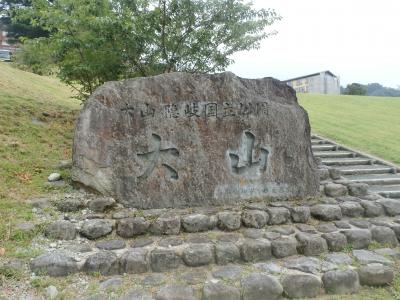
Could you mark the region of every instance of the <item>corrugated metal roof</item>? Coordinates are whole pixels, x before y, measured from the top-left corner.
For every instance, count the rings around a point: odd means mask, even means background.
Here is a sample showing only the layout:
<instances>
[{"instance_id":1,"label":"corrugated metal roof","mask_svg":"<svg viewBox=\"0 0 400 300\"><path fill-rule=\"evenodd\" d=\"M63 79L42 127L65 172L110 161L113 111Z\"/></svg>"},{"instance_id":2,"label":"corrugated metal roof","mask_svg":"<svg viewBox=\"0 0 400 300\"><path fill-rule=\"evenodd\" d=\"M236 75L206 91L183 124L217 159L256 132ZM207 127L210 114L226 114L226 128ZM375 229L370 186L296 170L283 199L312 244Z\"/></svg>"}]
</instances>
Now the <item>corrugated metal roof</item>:
<instances>
[{"instance_id":1,"label":"corrugated metal roof","mask_svg":"<svg viewBox=\"0 0 400 300\"><path fill-rule=\"evenodd\" d=\"M333 74L333 73L328 70L326 71L324 71L320 72L307 75L294 78L290 79L284 80L284 82L287 82L295 80L302 79L310 77L313 77L319 75L321 73L327 73L333 77L336 77L337 79L337 76Z\"/></svg>"}]
</instances>

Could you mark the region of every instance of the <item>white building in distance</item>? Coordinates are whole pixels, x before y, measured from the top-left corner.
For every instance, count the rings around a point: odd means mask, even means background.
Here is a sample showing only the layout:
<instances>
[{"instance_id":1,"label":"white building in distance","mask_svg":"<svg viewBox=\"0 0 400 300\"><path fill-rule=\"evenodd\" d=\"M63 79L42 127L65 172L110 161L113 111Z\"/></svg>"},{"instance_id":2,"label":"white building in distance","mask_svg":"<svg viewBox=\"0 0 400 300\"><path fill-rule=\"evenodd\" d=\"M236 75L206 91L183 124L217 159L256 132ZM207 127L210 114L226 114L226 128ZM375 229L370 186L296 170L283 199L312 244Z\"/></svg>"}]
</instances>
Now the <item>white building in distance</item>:
<instances>
[{"instance_id":1,"label":"white building in distance","mask_svg":"<svg viewBox=\"0 0 400 300\"><path fill-rule=\"evenodd\" d=\"M326 94L340 94L340 78L329 71L324 71L322 72L316 73L295 78L284 81L290 86L298 93L303 93Z\"/></svg>"}]
</instances>

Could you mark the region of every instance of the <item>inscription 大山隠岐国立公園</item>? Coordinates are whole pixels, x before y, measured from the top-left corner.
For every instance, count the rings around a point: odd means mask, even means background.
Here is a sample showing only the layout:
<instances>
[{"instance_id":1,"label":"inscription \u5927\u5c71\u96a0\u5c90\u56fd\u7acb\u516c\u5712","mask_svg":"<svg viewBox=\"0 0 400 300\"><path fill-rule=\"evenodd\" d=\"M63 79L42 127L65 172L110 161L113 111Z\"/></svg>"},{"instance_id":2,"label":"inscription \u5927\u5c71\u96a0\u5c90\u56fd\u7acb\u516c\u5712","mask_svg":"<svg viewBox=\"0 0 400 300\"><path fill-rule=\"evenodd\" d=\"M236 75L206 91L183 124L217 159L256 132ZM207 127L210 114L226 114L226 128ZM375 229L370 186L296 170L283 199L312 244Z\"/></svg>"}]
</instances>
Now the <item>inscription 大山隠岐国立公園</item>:
<instances>
[{"instance_id":1,"label":"inscription \u5927\u5c71\u96a0\u5c90\u56fd\u7acb\u516c\u5712","mask_svg":"<svg viewBox=\"0 0 400 300\"><path fill-rule=\"evenodd\" d=\"M217 118L222 119L226 117L232 117L239 116L237 117L250 116L268 116L268 102L246 103L239 103L223 102L222 104L214 102L190 102L192 103L178 104L170 104L164 105L163 114L164 118L192 118L192 117L208 119L209 118Z\"/></svg>"},{"instance_id":2,"label":"inscription \u5927\u5c71\u96a0\u5c90\u56fd\u7acb\u516c\u5712","mask_svg":"<svg viewBox=\"0 0 400 300\"><path fill-rule=\"evenodd\" d=\"M169 178L176 181L179 177L177 170L168 164L163 161L163 156L168 154L174 157L179 157L179 149L171 147L162 149L161 144L161 138L159 135L152 133L152 143L153 149L148 152L144 153L138 153L137 156L141 158L147 162L147 167L145 167L145 170L142 175L138 176L139 182L149 177L154 170L156 168L160 166L164 168L169 174Z\"/></svg>"},{"instance_id":3,"label":"inscription \u5927\u5c71\u96a0\u5c90\u56fd\u7acb\u516c\u5712","mask_svg":"<svg viewBox=\"0 0 400 300\"><path fill-rule=\"evenodd\" d=\"M165 104L159 111L148 103L143 103L139 109L126 104L126 107L121 108L121 111L127 111L131 117L135 118L135 111L138 118L154 118L160 116L167 119L190 118L201 118L208 119L212 118L221 119L228 117L264 116L268 116L268 102L244 103L243 102L237 103L226 102L221 103L213 102L204 102L200 101L198 102Z\"/></svg>"},{"instance_id":4,"label":"inscription \u5927\u5c71\u96a0\u5c90\u56fd\u7acb\u516c\u5712","mask_svg":"<svg viewBox=\"0 0 400 300\"><path fill-rule=\"evenodd\" d=\"M254 134L247 130L242 133L242 138L239 150L235 151L228 151L229 158L230 162L230 166L233 173L239 175L258 175L262 172L265 172L267 169L269 153L270 151L264 146L259 146L259 153L257 158L255 146L255 140L256 138Z\"/></svg>"}]
</instances>

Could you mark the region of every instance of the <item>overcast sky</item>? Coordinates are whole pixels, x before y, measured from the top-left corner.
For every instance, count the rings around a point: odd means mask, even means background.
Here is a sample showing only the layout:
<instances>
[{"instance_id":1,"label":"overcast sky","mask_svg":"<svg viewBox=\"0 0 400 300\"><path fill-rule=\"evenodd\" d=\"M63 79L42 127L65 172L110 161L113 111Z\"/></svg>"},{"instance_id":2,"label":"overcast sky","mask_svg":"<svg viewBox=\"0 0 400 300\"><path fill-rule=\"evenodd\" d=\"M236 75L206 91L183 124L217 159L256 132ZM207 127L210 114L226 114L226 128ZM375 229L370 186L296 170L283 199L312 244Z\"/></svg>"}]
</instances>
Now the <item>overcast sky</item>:
<instances>
[{"instance_id":1,"label":"overcast sky","mask_svg":"<svg viewBox=\"0 0 400 300\"><path fill-rule=\"evenodd\" d=\"M278 34L263 41L260 49L238 53L233 56L235 63L227 69L242 77L255 78L271 76L282 80L318 72L325 70L329 70L340 77L342 86L352 82L367 83L378 82L385 86L396 87L400 85L400 0L256 0L252 0L256 7L274 8L282 16L282 20L269 28L273 30L278 30Z\"/></svg>"}]
</instances>

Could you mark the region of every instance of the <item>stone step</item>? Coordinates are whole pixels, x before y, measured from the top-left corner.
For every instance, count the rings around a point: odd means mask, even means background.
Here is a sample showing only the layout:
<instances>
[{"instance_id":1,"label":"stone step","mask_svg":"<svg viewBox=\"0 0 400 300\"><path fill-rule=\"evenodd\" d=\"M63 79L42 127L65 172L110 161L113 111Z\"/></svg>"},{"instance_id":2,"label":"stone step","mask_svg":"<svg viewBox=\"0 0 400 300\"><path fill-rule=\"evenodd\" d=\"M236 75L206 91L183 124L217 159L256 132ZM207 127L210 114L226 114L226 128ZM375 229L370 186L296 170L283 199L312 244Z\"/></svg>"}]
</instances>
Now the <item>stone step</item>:
<instances>
[{"instance_id":1,"label":"stone step","mask_svg":"<svg viewBox=\"0 0 400 300\"><path fill-rule=\"evenodd\" d=\"M128 239L139 236L177 235L183 233L226 231L237 231L244 228L266 228L276 225L283 225L293 223L306 223L313 222L313 219L320 219L320 214L314 211L319 203L318 199L311 201L297 202L291 201L271 202L267 200L251 203L246 203L241 206L204 208L139 210L115 207L110 210L108 205L116 204L108 198L96 198L88 201L84 210L81 202L74 198L66 198L56 204L58 208L69 213L60 213L58 220L48 224L45 229L45 234L48 238L69 240L81 236L91 240L109 237L113 235ZM370 216L367 208L356 205L355 211L356 215L349 213L345 204L338 203L328 206L329 210L333 216L333 220L346 216L355 217ZM355 189L354 184L340 186L340 197L347 194L356 195L365 195ZM393 215L393 211L400 214L400 202L397 202L387 209L391 211L381 210L376 216ZM73 207L78 210L74 212L70 212ZM98 212L93 212L89 209L96 211L106 211L102 213ZM357 181L362 176L357 176ZM370 205L375 205L373 200ZM359 198L359 203L363 200ZM329 200L335 202L333 198Z\"/></svg>"},{"instance_id":2,"label":"stone step","mask_svg":"<svg viewBox=\"0 0 400 300\"><path fill-rule=\"evenodd\" d=\"M372 192L377 193L385 197L390 198L396 198L396 199L400 198L400 185L383 185L385 186L378 185L374 185L376 186L372 186L368 189Z\"/></svg>"},{"instance_id":3,"label":"stone step","mask_svg":"<svg viewBox=\"0 0 400 300\"><path fill-rule=\"evenodd\" d=\"M338 150L338 146L329 144L323 144L321 145L312 145L312 148L313 152L322 151L327 151Z\"/></svg>"},{"instance_id":4,"label":"stone step","mask_svg":"<svg viewBox=\"0 0 400 300\"><path fill-rule=\"evenodd\" d=\"M344 166L363 165L367 165L371 164L371 159L367 158L330 158L328 159L322 159L321 162L323 165L330 166Z\"/></svg>"},{"instance_id":5,"label":"stone step","mask_svg":"<svg viewBox=\"0 0 400 300\"><path fill-rule=\"evenodd\" d=\"M368 174L364 175L352 175L346 176L346 180L353 182L358 182L365 183L371 185L393 185L400 184L400 175L396 174Z\"/></svg>"},{"instance_id":6,"label":"stone step","mask_svg":"<svg viewBox=\"0 0 400 300\"><path fill-rule=\"evenodd\" d=\"M385 165L379 164L376 164L372 165L358 165L346 166L342 166L335 168L337 169L344 175L353 175L374 174L380 174L393 173L393 168Z\"/></svg>"},{"instance_id":7,"label":"stone step","mask_svg":"<svg viewBox=\"0 0 400 300\"><path fill-rule=\"evenodd\" d=\"M384 245L389 245L394 248L399 246L400 226L398 217L387 217L383 218L375 218L340 220L329 222L322 221L316 222L314 226L305 224L295 224L287 226L279 225L261 229L250 228L234 232L215 232L182 234L174 236L139 237L128 240L117 239L94 241L82 240L78 243L74 241L65 241L58 243L53 249L33 259L30 263L31 271L37 274L47 274L51 276L65 276L73 273L82 272L89 275L94 274L110 275L121 274L163 273L175 270L180 273L196 267L234 264L247 269L250 264L275 262L279 265L299 270L306 270L307 266L301 267L296 263L289 265L285 261L306 256L320 256L328 257L330 252L339 252L349 248L349 244L354 250L353 255L361 265L371 263L380 263L384 265L392 265L393 261L385 256L365 252L357 250L366 249L373 243ZM308 267L315 270L309 272L317 274L339 268L340 264L333 266L329 264ZM357 206L358 202L353 202L352 206L347 204L348 211ZM49 245L47 241L42 241L43 245ZM395 256L400 257L400 252Z\"/></svg>"},{"instance_id":8,"label":"stone step","mask_svg":"<svg viewBox=\"0 0 400 300\"><path fill-rule=\"evenodd\" d=\"M396 249L381 248L373 250L354 250L347 253L342 252L328 253L318 257L294 256L278 259L274 259L243 264L233 263L225 265L199 266L188 269L181 266L165 272L150 273L145 271L135 274L127 273L119 277L118 273L108 272L97 280L94 276L89 289L73 287L81 276L80 273L69 275L69 280L63 285L71 298L71 292L77 291L74 299L109 299L107 295L120 300L140 299L153 300L157 299L172 300L182 299L189 300L212 300L216 299L227 300L289 299L324 298L337 294L351 294L355 297L361 286L375 287L390 284L394 279L394 265L399 259L400 252ZM132 262L129 266L129 272L134 266L139 267L139 262L134 260L135 254L140 256L143 251L131 251ZM112 270L114 259L103 265L102 270ZM49 255L56 257L55 262L61 259L54 254Z\"/></svg>"},{"instance_id":9,"label":"stone step","mask_svg":"<svg viewBox=\"0 0 400 300\"><path fill-rule=\"evenodd\" d=\"M321 145L327 143L326 141L319 139L311 139L311 144L314 145Z\"/></svg>"},{"instance_id":10,"label":"stone step","mask_svg":"<svg viewBox=\"0 0 400 300\"><path fill-rule=\"evenodd\" d=\"M315 157L324 158L354 158L358 156L356 153L348 151L316 151L313 153Z\"/></svg>"}]
</instances>

